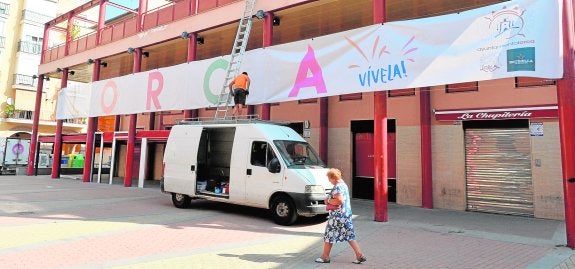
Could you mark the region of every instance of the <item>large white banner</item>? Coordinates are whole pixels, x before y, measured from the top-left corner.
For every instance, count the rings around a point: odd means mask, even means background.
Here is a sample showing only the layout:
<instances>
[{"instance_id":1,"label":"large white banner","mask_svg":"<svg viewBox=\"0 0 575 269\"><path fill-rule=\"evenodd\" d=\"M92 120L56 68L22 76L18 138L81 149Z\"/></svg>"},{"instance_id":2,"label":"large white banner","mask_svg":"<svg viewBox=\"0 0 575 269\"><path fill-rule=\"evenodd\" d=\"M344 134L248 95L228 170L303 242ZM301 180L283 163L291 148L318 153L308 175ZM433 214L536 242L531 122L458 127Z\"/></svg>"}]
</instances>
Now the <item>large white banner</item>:
<instances>
[{"instance_id":1,"label":"large white banner","mask_svg":"<svg viewBox=\"0 0 575 269\"><path fill-rule=\"evenodd\" d=\"M254 104L288 101L353 93L410 88L523 76L558 79L563 77L561 5L561 0L515 0L474 10L442 16L374 25L326 36L250 51L245 54L242 70L248 72L252 81L247 103ZM169 110L192 109L214 106L222 89L225 72L229 62L227 57L219 57L124 76L88 84L81 88L70 88L61 90L57 114L58 119L124 114Z\"/></svg>"}]
</instances>

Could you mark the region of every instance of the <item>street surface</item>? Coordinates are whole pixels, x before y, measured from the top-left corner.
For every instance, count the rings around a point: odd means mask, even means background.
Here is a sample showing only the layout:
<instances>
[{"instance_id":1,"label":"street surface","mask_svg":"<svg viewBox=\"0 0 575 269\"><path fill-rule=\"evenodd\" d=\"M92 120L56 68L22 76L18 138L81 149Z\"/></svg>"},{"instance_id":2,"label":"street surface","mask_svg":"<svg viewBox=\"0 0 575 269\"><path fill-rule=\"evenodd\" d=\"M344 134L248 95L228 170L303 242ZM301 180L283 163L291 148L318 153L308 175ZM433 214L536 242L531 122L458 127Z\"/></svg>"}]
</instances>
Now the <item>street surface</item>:
<instances>
[{"instance_id":1,"label":"street surface","mask_svg":"<svg viewBox=\"0 0 575 269\"><path fill-rule=\"evenodd\" d=\"M48 176L29 177L23 176L1 176L0 184L0 269L25 268L259 268L575 268L572 250L565 247L565 222L560 221L435 209L428 209L390 204L389 223L373 222L373 201L353 200L352 205L358 241L369 261L360 265L351 264L355 257L350 247L343 243L336 244L333 250L330 264L318 264L313 262L321 253L325 217L303 218L291 227L277 226L264 210L204 201L193 201L191 209L178 209L173 206L169 195L161 193L156 185L149 188L126 188L120 185L86 183L73 179L52 179Z\"/></svg>"}]
</instances>

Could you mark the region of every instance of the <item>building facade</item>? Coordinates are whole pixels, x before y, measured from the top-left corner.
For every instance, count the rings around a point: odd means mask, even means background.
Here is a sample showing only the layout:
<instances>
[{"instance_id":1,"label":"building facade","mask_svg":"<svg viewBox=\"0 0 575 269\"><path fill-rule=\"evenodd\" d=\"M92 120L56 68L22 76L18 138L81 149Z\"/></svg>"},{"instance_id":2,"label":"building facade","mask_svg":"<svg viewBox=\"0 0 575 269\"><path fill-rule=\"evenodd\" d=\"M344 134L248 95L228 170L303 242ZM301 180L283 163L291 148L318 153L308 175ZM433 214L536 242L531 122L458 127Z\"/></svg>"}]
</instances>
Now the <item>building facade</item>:
<instances>
[{"instance_id":1,"label":"building facade","mask_svg":"<svg viewBox=\"0 0 575 269\"><path fill-rule=\"evenodd\" d=\"M373 157L381 154L375 146L385 140L387 157L385 171L388 187L383 197L399 204L428 207L519 215L551 219L565 219L565 213L557 81L543 78L517 77L370 93L358 93L313 99L249 106L249 113L261 115L263 119L288 122L316 148L328 166L342 169L346 182L351 186L353 198L377 199L382 195L377 188L378 168ZM51 40L59 29L67 29L65 42L52 48L44 47L39 76L86 83L227 55L234 38L244 1L226 0L185 0L169 2L140 0L137 7L101 0L92 0L45 24L44 40ZM503 2L499 0L346 0L326 1L289 0L285 1L258 1L256 8L265 11L264 19L254 21L247 50L277 45L323 36L387 21L395 21L449 14ZM154 112L89 119L87 136L68 138L57 131L54 137L40 138L41 142L54 142L59 153L58 143L86 143L87 160L83 176L84 181L94 181L93 148L102 145L97 151L112 147L111 177L122 177L125 186L132 186L132 179L160 180L166 133L180 118L213 117L214 108L201 109ZM85 23L79 35L70 34L78 21ZM53 167L52 176L59 177L59 167ZM380 121L383 106L386 123ZM122 10L111 15L105 10ZM95 136L96 130L103 131L101 137ZM382 128L387 130L385 137L379 132Z\"/></svg>"},{"instance_id":2,"label":"building facade","mask_svg":"<svg viewBox=\"0 0 575 269\"><path fill-rule=\"evenodd\" d=\"M18 0L16 1L0 1L0 89L1 93L0 98L2 113L0 127L1 137L9 137L15 135L29 139L32 131L32 117L35 106L35 97L38 84L37 68L40 63L44 33L44 24L56 17L57 0L44 0L32 1ZM56 102L55 89L50 87L50 82L45 79L42 83L42 110L38 112L40 116L39 133L48 134L54 133L56 124L55 112ZM67 132L80 132L85 125L79 120L70 120L65 124ZM51 41L57 44L58 40Z\"/></svg>"}]
</instances>

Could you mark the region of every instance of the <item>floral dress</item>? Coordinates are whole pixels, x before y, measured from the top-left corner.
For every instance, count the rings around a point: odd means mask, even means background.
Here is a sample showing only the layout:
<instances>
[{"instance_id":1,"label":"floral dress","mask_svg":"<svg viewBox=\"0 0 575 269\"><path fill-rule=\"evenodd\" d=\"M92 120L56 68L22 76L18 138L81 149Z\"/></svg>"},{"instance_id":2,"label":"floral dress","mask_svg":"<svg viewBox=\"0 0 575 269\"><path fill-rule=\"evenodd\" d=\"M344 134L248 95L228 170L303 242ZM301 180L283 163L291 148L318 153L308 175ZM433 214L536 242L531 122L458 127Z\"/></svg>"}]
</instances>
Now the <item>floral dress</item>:
<instances>
[{"instance_id":1,"label":"floral dress","mask_svg":"<svg viewBox=\"0 0 575 269\"><path fill-rule=\"evenodd\" d=\"M339 209L329 211L328 215L328 219L324 236L324 242L333 243L355 240L355 233L352 221L352 213L350 205L349 192L347 185L344 183L337 183L332 190L330 194L330 199L336 194L340 194L344 196L344 202Z\"/></svg>"}]
</instances>

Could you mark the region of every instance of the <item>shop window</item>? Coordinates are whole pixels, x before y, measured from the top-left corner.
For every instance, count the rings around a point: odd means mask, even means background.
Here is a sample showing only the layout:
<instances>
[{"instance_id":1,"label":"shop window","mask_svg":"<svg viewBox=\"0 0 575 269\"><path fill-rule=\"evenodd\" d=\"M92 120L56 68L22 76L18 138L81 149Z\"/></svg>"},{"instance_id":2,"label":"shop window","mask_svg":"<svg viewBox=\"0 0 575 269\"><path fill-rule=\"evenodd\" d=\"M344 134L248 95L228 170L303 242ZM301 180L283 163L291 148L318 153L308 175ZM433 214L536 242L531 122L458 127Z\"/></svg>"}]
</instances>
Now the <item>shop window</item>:
<instances>
[{"instance_id":1,"label":"shop window","mask_svg":"<svg viewBox=\"0 0 575 269\"><path fill-rule=\"evenodd\" d=\"M415 96L415 88L409 88L411 89L406 89L392 90L388 91L388 97L396 97L411 96Z\"/></svg>"},{"instance_id":2,"label":"shop window","mask_svg":"<svg viewBox=\"0 0 575 269\"><path fill-rule=\"evenodd\" d=\"M446 93L468 92L475 92L479 91L478 84L477 80L474 82L467 82L463 83L449 84L445 86Z\"/></svg>"},{"instance_id":3,"label":"shop window","mask_svg":"<svg viewBox=\"0 0 575 269\"><path fill-rule=\"evenodd\" d=\"M557 81L550 79L531 77L515 77L515 87L517 88L530 87L542 86L555 85Z\"/></svg>"},{"instance_id":4,"label":"shop window","mask_svg":"<svg viewBox=\"0 0 575 269\"><path fill-rule=\"evenodd\" d=\"M308 104L317 103L317 98L312 98L310 99L306 99L298 100L298 104Z\"/></svg>"},{"instance_id":5,"label":"shop window","mask_svg":"<svg viewBox=\"0 0 575 269\"><path fill-rule=\"evenodd\" d=\"M339 95L339 101L359 100L362 100L362 93L352 93L354 94L349 94Z\"/></svg>"}]
</instances>

